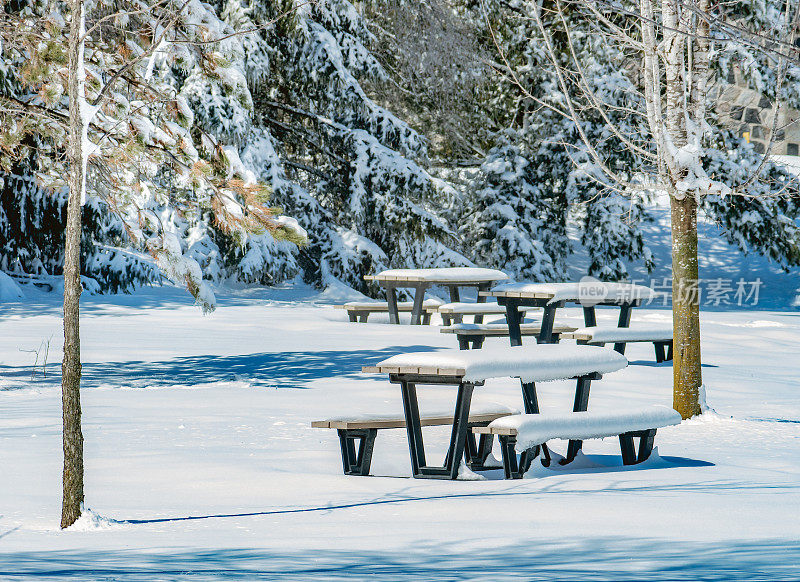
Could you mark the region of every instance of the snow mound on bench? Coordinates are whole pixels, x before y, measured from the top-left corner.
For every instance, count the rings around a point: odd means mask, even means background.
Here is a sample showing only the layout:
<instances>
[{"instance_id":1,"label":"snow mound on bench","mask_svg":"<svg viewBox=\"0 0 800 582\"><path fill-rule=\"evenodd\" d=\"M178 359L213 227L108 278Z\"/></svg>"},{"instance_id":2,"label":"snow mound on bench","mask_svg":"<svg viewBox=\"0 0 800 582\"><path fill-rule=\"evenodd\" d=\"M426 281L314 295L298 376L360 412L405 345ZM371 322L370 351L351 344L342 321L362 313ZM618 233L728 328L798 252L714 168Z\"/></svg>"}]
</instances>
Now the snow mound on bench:
<instances>
[{"instance_id":1,"label":"snow mound on bench","mask_svg":"<svg viewBox=\"0 0 800 582\"><path fill-rule=\"evenodd\" d=\"M421 352L396 355L376 364L380 367L457 369L465 371L463 379L469 382L479 382L490 378L517 377L524 382L535 382L565 379L597 372L602 374L619 370L626 367L628 362L625 357L609 348L579 345L538 344L534 345L512 347L504 346L489 346L479 350L444 350L436 352Z\"/></svg>"},{"instance_id":2,"label":"snow mound on bench","mask_svg":"<svg viewBox=\"0 0 800 582\"><path fill-rule=\"evenodd\" d=\"M645 409L608 413L586 412L575 412L555 414L527 414L504 417L493 421L489 426L493 428L512 428L517 430L517 441L516 450L519 452L552 439L578 439L582 440L617 435L627 432L644 430L680 424L682 416L674 410L665 406L653 406Z\"/></svg>"},{"instance_id":3,"label":"snow mound on bench","mask_svg":"<svg viewBox=\"0 0 800 582\"><path fill-rule=\"evenodd\" d=\"M369 309L374 307L383 308L388 308L388 304L387 301L373 300L368 300L366 301L351 301L344 304L345 309L346 308ZM443 303L441 299L435 298L428 298L423 301L423 307L437 307ZM411 300L407 302L398 302L397 304L399 308L413 308L413 303Z\"/></svg>"},{"instance_id":4,"label":"snow mound on bench","mask_svg":"<svg viewBox=\"0 0 800 582\"><path fill-rule=\"evenodd\" d=\"M450 267L448 268L414 269L393 269L380 272L375 278L392 280L427 281L465 281L476 282L508 279L508 275L499 270L473 267Z\"/></svg>"},{"instance_id":5,"label":"snow mound on bench","mask_svg":"<svg viewBox=\"0 0 800 582\"><path fill-rule=\"evenodd\" d=\"M673 330L672 326L658 325L660 326L639 326L632 328L606 327L590 327L580 328L572 333L579 334L587 334L593 336L591 341L608 343L615 342L638 341L668 341L673 339Z\"/></svg>"}]
</instances>

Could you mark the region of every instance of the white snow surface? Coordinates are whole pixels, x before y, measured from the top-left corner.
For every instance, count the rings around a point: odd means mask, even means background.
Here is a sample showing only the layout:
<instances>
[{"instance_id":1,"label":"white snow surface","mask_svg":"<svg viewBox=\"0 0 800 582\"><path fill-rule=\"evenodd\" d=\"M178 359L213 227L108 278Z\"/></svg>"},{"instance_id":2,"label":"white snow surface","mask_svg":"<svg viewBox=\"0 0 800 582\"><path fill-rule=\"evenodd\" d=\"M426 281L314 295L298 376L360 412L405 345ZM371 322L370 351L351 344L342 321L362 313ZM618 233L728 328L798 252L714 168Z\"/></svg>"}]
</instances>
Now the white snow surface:
<instances>
[{"instance_id":1,"label":"white snow surface","mask_svg":"<svg viewBox=\"0 0 800 582\"><path fill-rule=\"evenodd\" d=\"M272 289L217 290L218 310L204 317L184 290L167 287L116 296L82 295L82 402L86 460L86 506L92 511L79 527L59 531L61 488L61 297L26 285L24 301L0 302L0 580L243 580L252 581L345 580L546 581L787 581L800 579L800 393L798 386L800 322L796 311L702 311L704 393L713 412L657 431L658 454L642 465L623 467L617 438L585 441L580 463L541 469L533 479L504 481L501 469L482 473L484 481L412 480L405 429L382 430L376 439L371 478L343 476L337 432L310 428L311 420L361 412L401 414L400 390L382 375L360 374L360 368L399 353L449 348L453 341L434 326L390 325L378 314L365 323L349 323L345 312L320 303L327 297L298 284ZM603 413L672 403L672 366L653 363L649 344L630 344L625 352L632 365L592 383L589 410ZM520 381L512 378L491 380L475 389L473 403L495 402L522 409ZM571 411L576 381L565 380L536 385L543 414ZM456 392L452 387L419 386L420 412L451 409ZM450 428L424 428L427 458L431 464L443 461ZM634 310L635 321L666 324L670 312L653 307ZM556 324L584 325L580 307L559 308ZM614 326L619 310L598 307L598 324ZM485 345L508 346L508 338L488 338ZM49 339L50 349L43 368L41 342ZM563 454L565 445L553 441L552 452Z\"/></svg>"},{"instance_id":2,"label":"white snow surface","mask_svg":"<svg viewBox=\"0 0 800 582\"><path fill-rule=\"evenodd\" d=\"M412 269L396 269L384 270L376 275L376 279L393 280L426 281L442 282L455 281L467 281L471 282L507 280L508 276L500 270L470 267L449 267L447 268Z\"/></svg>"},{"instance_id":3,"label":"white snow surface","mask_svg":"<svg viewBox=\"0 0 800 582\"><path fill-rule=\"evenodd\" d=\"M413 352L400 354L379 362L376 366L464 369L464 381L475 382L495 378L511 377L519 378L524 382L540 382L571 378L595 372L608 373L617 371L627 366L627 359L610 348L565 344L532 344L514 347L492 344L478 350L446 350L434 352Z\"/></svg>"},{"instance_id":4,"label":"white snow surface","mask_svg":"<svg viewBox=\"0 0 800 582\"><path fill-rule=\"evenodd\" d=\"M24 294L18 284L8 275L0 270L0 301L14 301L23 298Z\"/></svg>"},{"instance_id":5,"label":"white snow surface","mask_svg":"<svg viewBox=\"0 0 800 582\"><path fill-rule=\"evenodd\" d=\"M517 430L517 439L516 450L520 452L553 439L589 439L616 436L622 433L678 425L681 421L681 416L671 407L656 405L650 407L626 411L605 412L601 413L591 411L550 414L523 414L504 417L495 420L488 426L496 428L512 428Z\"/></svg>"},{"instance_id":6,"label":"white snow surface","mask_svg":"<svg viewBox=\"0 0 800 582\"><path fill-rule=\"evenodd\" d=\"M573 333L578 334L592 334L593 341L600 342L648 341L669 340L673 339L673 330L672 326L662 325L644 325L636 323L634 327L627 328L613 327L587 327L579 328Z\"/></svg>"}]
</instances>

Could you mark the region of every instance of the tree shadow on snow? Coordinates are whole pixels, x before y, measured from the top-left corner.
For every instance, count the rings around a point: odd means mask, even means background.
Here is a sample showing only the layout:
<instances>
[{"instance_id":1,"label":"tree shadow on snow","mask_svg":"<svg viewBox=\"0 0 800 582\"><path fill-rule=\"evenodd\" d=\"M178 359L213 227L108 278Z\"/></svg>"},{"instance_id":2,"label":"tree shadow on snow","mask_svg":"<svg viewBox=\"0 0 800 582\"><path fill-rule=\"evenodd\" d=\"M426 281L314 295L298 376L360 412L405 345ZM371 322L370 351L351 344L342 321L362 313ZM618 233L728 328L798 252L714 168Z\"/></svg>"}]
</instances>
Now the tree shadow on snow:
<instances>
[{"instance_id":1,"label":"tree shadow on snow","mask_svg":"<svg viewBox=\"0 0 800 582\"><path fill-rule=\"evenodd\" d=\"M653 361L655 360L629 360L629 365L634 365L652 367L672 367L672 361L658 362ZM720 366L706 363L701 363L701 368L717 368Z\"/></svg>"},{"instance_id":2,"label":"tree shadow on snow","mask_svg":"<svg viewBox=\"0 0 800 582\"><path fill-rule=\"evenodd\" d=\"M258 386L281 388L305 388L306 384L315 380L337 377L362 378L361 367L371 365L399 353L430 351L441 349L426 345L394 346L371 350L268 352L224 356L214 355L194 355L162 361L133 361L96 363L88 362L83 364L82 385L88 388L103 386L138 387L151 387L181 385L194 385L230 381L246 381ZM31 376L31 366L0 366L0 375L6 379L29 380ZM48 366L48 381L60 384L60 365Z\"/></svg>"},{"instance_id":3,"label":"tree shadow on snow","mask_svg":"<svg viewBox=\"0 0 800 582\"><path fill-rule=\"evenodd\" d=\"M555 580L606 581L699 581L703 582L742 581L780 581L797 580L800 560L800 542L784 539L745 541L686 542L635 537L600 537L566 539L554 533L553 539L523 539L517 534L510 543L490 539L484 548L459 551L451 545L419 542L410 547L392 551L364 548L304 551L260 549L134 550L72 550L8 552L0 556L0 577L7 579L72 580L216 580L349 580L392 581L408 579L446 581L484 580L547 581Z\"/></svg>"}]
</instances>

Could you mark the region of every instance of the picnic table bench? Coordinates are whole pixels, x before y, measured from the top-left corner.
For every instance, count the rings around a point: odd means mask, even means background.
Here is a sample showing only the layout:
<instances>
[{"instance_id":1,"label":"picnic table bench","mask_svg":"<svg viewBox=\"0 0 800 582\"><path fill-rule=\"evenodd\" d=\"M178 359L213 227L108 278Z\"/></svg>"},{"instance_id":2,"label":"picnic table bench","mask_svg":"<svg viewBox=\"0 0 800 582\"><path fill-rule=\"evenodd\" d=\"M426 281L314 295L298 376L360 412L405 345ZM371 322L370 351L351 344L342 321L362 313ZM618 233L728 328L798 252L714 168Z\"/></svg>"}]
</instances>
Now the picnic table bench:
<instances>
[{"instance_id":1,"label":"picnic table bench","mask_svg":"<svg viewBox=\"0 0 800 582\"><path fill-rule=\"evenodd\" d=\"M478 292L477 302L485 302L486 298L479 293L483 291L487 291L493 283L508 279L506 274L499 270L468 267L455 267L451 268L417 269L393 269L384 271L375 275L368 275L363 278L368 281L373 281L383 288L387 299L390 323L399 324L397 293L397 288L409 288L414 289L414 299L412 309L411 325L418 325L422 322L423 300L426 290L435 285L440 285L448 288L451 302L460 302L460 289L466 287L476 287Z\"/></svg>"},{"instance_id":2,"label":"picnic table bench","mask_svg":"<svg viewBox=\"0 0 800 582\"><path fill-rule=\"evenodd\" d=\"M386 302L374 301L354 301L339 305L335 305L334 308L347 310L348 316L350 322L367 322L369 315L373 313L389 313L389 307ZM428 309L435 310L443 301L436 299L427 299L423 301L423 306L426 310L422 317L422 324L427 325L430 323L430 313ZM397 302L397 309L398 313L409 313L413 311L413 302Z\"/></svg>"},{"instance_id":3,"label":"picnic table bench","mask_svg":"<svg viewBox=\"0 0 800 582\"><path fill-rule=\"evenodd\" d=\"M424 307L428 314L438 313L441 317L444 325L449 326L454 323L461 323L464 316L470 315L474 316L474 323L479 324L483 323L483 317L487 315L505 315L506 311L505 307L500 305L495 302L480 302L472 303L459 302L455 303L446 303L434 306ZM526 310L523 310L523 318Z\"/></svg>"},{"instance_id":4,"label":"picnic table bench","mask_svg":"<svg viewBox=\"0 0 800 582\"><path fill-rule=\"evenodd\" d=\"M545 455L544 464L549 466L550 458L545 442L554 439L577 439L582 440L618 436L624 465L632 465L645 461L651 454L657 429L667 426L676 425L681 422L681 414L664 406L655 406L647 408L625 412L602 413L583 411L564 414L524 414L498 419L485 426L476 426L471 429L475 434L497 436L500 440L504 472L507 479L521 478L542 449ZM578 451L572 449L564 460L564 464L571 462ZM635 446L634 438L639 440L638 453Z\"/></svg>"},{"instance_id":5,"label":"picnic table bench","mask_svg":"<svg viewBox=\"0 0 800 582\"><path fill-rule=\"evenodd\" d=\"M535 382L575 378L576 384L573 411L586 411L591 381L600 379L603 374L619 370L628 365L625 357L608 348L573 345L540 345L522 347L489 346L481 350L449 350L400 354L373 365L363 367L361 372L389 374L389 382L400 385L413 477L419 478L456 479L467 443L472 395L476 386L482 386L487 379L507 377L520 378L525 412L531 414L539 413ZM423 425L417 398L417 385L457 386L449 447L442 466L432 466L427 463L422 431ZM568 456L574 456L581 447L581 441L573 439L569 442ZM348 464L354 456L358 465L358 454L348 452Z\"/></svg>"},{"instance_id":6,"label":"picnic table bench","mask_svg":"<svg viewBox=\"0 0 800 582\"><path fill-rule=\"evenodd\" d=\"M465 315L471 315L475 317L475 323L483 323L483 317L486 315L505 315L506 311L505 307L496 303L466 303L461 302L457 303L445 303L424 308L430 316L437 312L442 318L442 324L449 325L462 322Z\"/></svg>"},{"instance_id":7,"label":"picnic table bench","mask_svg":"<svg viewBox=\"0 0 800 582\"><path fill-rule=\"evenodd\" d=\"M608 327L593 327L579 328L561 335L561 339L575 339L580 344L603 346L608 343L613 343L615 351L624 354L626 344L636 342L654 343L656 363L672 360L673 354L673 331L672 326L653 327L620 328Z\"/></svg>"},{"instance_id":8,"label":"picnic table bench","mask_svg":"<svg viewBox=\"0 0 800 582\"><path fill-rule=\"evenodd\" d=\"M456 334L460 349L465 350L470 348L470 344L473 349L480 349L486 337L508 337L510 333L508 324L476 324L460 323L441 328L439 332L447 334ZM519 326L520 336L538 336L541 332L541 323L524 323ZM561 334L574 331L578 328L566 326L554 326L551 331L551 338L553 343L557 343Z\"/></svg>"},{"instance_id":9,"label":"picnic table bench","mask_svg":"<svg viewBox=\"0 0 800 582\"><path fill-rule=\"evenodd\" d=\"M406 428L406 421L404 417L381 414L363 414L358 416L334 418L311 422L312 428L328 428L337 430L339 438L344 473L349 475L369 476L375 440L379 430L387 429ZM491 452L494 437L490 434L480 435L480 440L476 442L475 433L467 432L464 452L467 465L473 470L483 470L487 458ZM467 423L468 428L482 427L501 417L519 413L519 411L505 406L488 404L470 412ZM452 425L454 420L453 415L446 413L435 413L420 416L420 427Z\"/></svg>"}]
</instances>

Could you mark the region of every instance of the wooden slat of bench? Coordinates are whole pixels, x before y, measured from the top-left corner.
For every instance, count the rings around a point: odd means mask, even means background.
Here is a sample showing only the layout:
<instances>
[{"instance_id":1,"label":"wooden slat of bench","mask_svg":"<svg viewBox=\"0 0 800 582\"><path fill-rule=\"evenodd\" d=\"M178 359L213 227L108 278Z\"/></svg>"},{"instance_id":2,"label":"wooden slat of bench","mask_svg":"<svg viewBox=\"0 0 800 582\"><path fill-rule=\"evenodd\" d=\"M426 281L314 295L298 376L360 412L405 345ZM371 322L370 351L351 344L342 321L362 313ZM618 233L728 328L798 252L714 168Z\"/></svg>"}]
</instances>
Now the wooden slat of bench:
<instances>
[{"instance_id":1,"label":"wooden slat of bench","mask_svg":"<svg viewBox=\"0 0 800 582\"><path fill-rule=\"evenodd\" d=\"M366 429L371 428L378 429L403 428L406 426L405 419L401 417L394 418L351 420L343 421L331 420L313 421L310 425L314 428L324 428L350 430L357 429ZM453 416L429 416L427 417L421 417L421 426L429 426L452 425L453 421ZM504 413L494 413L474 414L469 416L469 423L489 422L511 414L509 411Z\"/></svg>"},{"instance_id":2,"label":"wooden slat of bench","mask_svg":"<svg viewBox=\"0 0 800 582\"><path fill-rule=\"evenodd\" d=\"M493 427L486 426L484 427L473 427L471 432L478 434L489 434L505 436L517 436L517 429L513 428Z\"/></svg>"},{"instance_id":3,"label":"wooden slat of bench","mask_svg":"<svg viewBox=\"0 0 800 582\"><path fill-rule=\"evenodd\" d=\"M494 328L462 328L444 327L440 329L440 333L449 333L459 335L471 336L500 337L509 335L508 326ZM522 336L538 335L541 331L541 327L529 327L521 326L520 331ZM554 326L553 333L560 333L572 332L578 328L566 326Z\"/></svg>"},{"instance_id":4,"label":"wooden slat of bench","mask_svg":"<svg viewBox=\"0 0 800 582\"><path fill-rule=\"evenodd\" d=\"M388 311L388 304L382 303L376 303L373 305L350 306L346 305L334 305L334 309L345 309L349 311ZM400 304L398 304L398 309L400 309Z\"/></svg>"},{"instance_id":5,"label":"wooden slat of bench","mask_svg":"<svg viewBox=\"0 0 800 582\"><path fill-rule=\"evenodd\" d=\"M532 292L502 291L482 291L478 294L482 296L493 297L527 298L534 299L553 299L554 293Z\"/></svg>"},{"instance_id":6,"label":"wooden slat of bench","mask_svg":"<svg viewBox=\"0 0 800 582\"><path fill-rule=\"evenodd\" d=\"M361 368L363 373L401 374L435 375L453 377L461 377L465 375L466 370L457 368L450 368L415 366L406 367L386 366L365 366Z\"/></svg>"},{"instance_id":7,"label":"wooden slat of bench","mask_svg":"<svg viewBox=\"0 0 800 582\"><path fill-rule=\"evenodd\" d=\"M505 307L497 305L496 303L476 303L471 305L470 303L468 307L454 306L447 304L435 306L429 306L425 308L432 313L441 313L449 315L480 315L503 314L507 313Z\"/></svg>"},{"instance_id":8,"label":"wooden slat of bench","mask_svg":"<svg viewBox=\"0 0 800 582\"><path fill-rule=\"evenodd\" d=\"M596 343L633 343L664 342L671 341L673 338L666 338L662 336L657 337L625 339L626 338L617 338L605 339L601 342ZM560 337L563 339L574 339L580 341L593 341L593 334L585 333L566 332Z\"/></svg>"}]
</instances>

